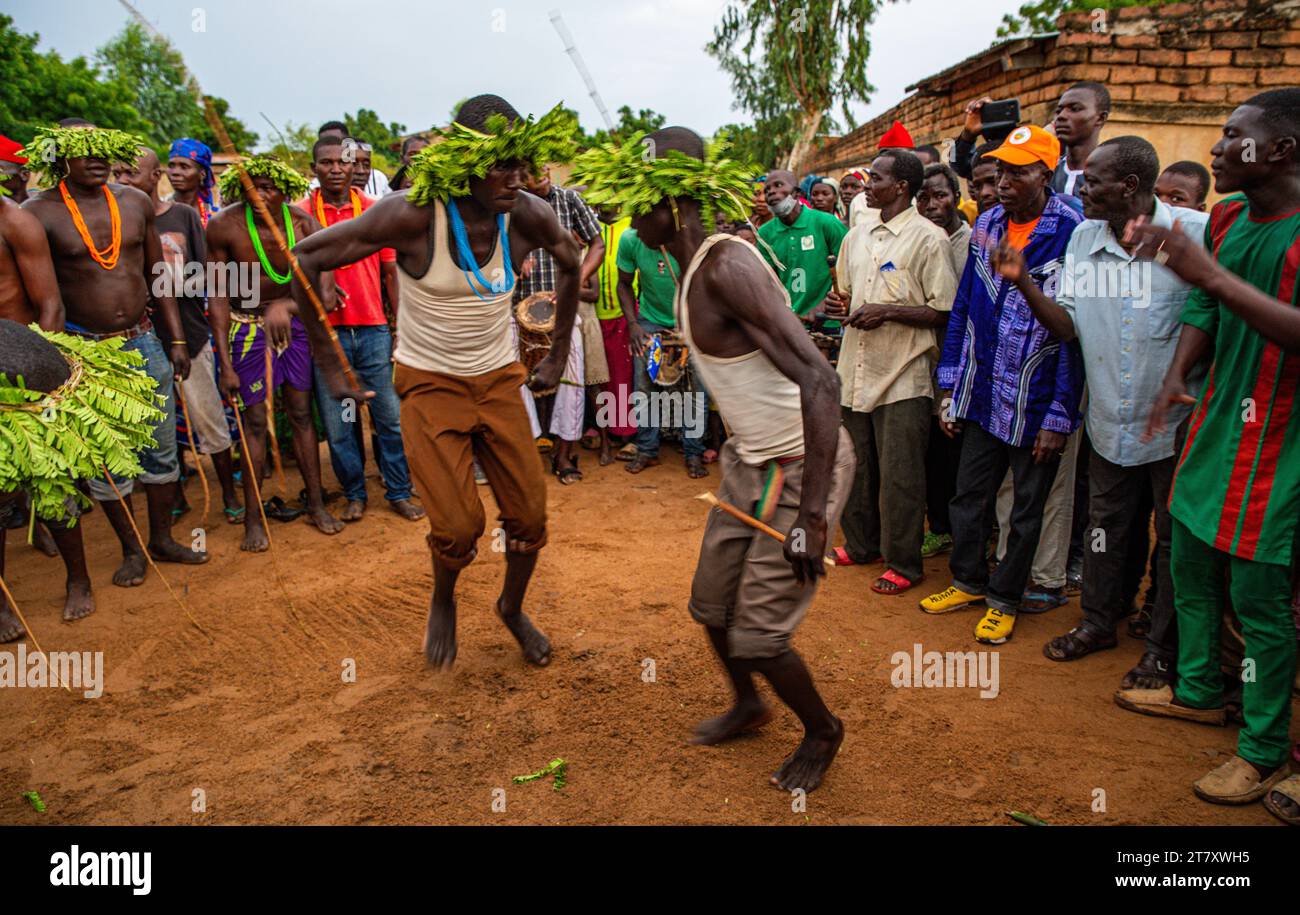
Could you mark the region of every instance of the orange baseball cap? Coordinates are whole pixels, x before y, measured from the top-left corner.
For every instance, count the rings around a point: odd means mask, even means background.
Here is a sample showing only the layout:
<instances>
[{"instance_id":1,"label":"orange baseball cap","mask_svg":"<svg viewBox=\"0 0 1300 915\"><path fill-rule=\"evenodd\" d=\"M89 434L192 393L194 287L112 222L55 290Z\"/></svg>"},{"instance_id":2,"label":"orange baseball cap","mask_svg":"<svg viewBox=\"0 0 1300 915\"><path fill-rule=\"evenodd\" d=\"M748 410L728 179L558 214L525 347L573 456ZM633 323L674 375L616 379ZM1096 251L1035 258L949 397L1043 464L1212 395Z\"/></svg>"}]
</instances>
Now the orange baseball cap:
<instances>
[{"instance_id":1,"label":"orange baseball cap","mask_svg":"<svg viewBox=\"0 0 1300 915\"><path fill-rule=\"evenodd\" d=\"M1060 141L1054 136L1036 125L1022 125L1013 130L1001 146L985 155L1018 166L1041 162L1051 171L1055 170L1060 157Z\"/></svg>"}]
</instances>

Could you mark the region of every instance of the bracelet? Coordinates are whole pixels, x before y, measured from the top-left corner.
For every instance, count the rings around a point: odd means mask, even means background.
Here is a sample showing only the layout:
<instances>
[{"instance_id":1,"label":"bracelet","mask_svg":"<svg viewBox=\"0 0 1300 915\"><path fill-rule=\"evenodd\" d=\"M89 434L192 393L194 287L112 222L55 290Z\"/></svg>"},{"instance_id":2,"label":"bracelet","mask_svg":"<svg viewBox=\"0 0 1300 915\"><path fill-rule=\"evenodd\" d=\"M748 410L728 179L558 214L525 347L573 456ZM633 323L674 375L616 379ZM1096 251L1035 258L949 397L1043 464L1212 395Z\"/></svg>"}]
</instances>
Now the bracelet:
<instances>
[{"instance_id":1,"label":"bracelet","mask_svg":"<svg viewBox=\"0 0 1300 915\"><path fill-rule=\"evenodd\" d=\"M188 346L188 341L181 339L183 340L171 340L170 343L173 346L179 345Z\"/></svg>"}]
</instances>

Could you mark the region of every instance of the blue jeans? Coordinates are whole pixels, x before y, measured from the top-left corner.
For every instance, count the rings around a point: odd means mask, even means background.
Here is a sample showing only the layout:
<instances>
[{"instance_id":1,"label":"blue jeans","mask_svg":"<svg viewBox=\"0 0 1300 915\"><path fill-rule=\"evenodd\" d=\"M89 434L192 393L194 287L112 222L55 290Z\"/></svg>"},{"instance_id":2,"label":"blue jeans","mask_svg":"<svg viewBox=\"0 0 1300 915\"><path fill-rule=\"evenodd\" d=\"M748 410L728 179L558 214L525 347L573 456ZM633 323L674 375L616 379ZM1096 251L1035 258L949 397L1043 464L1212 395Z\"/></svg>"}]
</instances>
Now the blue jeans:
<instances>
[{"instance_id":1,"label":"blue jeans","mask_svg":"<svg viewBox=\"0 0 1300 915\"><path fill-rule=\"evenodd\" d=\"M157 384L156 394L165 397L165 403L159 405L166 415L153 430L154 443L137 454L143 473L137 478L141 484L158 485L174 482L179 479L179 463L176 439L176 403L173 383L174 371L169 355L155 332L151 330L124 343L121 350L138 352L144 359L143 369ZM116 501L118 497L105 479L87 479L87 485L92 497L101 502ZM124 498L133 491L135 481L113 475L112 480Z\"/></svg>"},{"instance_id":2,"label":"blue jeans","mask_svg":"<svg viewBox=\"0 0 1300 915\"><path fill-rule=\"evenodd\" d=\"M639 454L651 458L658 457L660 438L660 427L651 420L637 428L634 440ZM691 435L683 428L682 447L685 458L702 457L705 450L704 434L707 430L707 394L703 400L704 412L699 434ZM636 394L647 396L652 393L665 390L654 385L648 374L644 355L634 355L633 360L634 389ZM639 325L646 334L672 332L672 328L642 320ZM698 392L706 393L697 373L695 387Z\"/></svg>"},{"instance_id":3,"label":"blue jeans","mask_svg":"<svg viewBox=\"0 0 1300 915\"><path fill-rule=\"evenodd\" d=\"M376 457L386 489L386 499L391 502L410 499L412 488L400 430L400 404L392 382L391 333L386 325L370 326L339 326L335 328L343 351L362 389L375 392L369 406L378 444ZM359 433L362 428L361 405L347 405L331 396L323 375L317 366L314 370L318 405L329 446L331 465L348 501L367 501L364 471L364 458Z\"/></svg>"}]
</instances>

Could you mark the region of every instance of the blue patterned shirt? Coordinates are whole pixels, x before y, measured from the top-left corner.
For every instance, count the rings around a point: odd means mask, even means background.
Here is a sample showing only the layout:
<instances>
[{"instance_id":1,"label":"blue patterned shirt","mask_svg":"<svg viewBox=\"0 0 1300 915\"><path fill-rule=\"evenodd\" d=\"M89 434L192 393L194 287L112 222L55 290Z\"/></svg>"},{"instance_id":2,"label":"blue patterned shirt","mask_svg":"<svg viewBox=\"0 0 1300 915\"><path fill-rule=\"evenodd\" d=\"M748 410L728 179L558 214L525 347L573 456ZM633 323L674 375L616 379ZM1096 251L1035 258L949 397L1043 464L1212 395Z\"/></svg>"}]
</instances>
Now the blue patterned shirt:
<instances>
[{"instance_id":1,"label":"blue patterned shirt","mask_svg":"<svg viewBox=\"0 0 1300 915\"><path fill-rule=\"evenodd\" d=\"M990 257L1008 230L1008 215L1000 204L980 215L972 232L970 253L958 288L937 373L938 387L951 393L950 417L974 422L994 436L1016 447L1031 446L1040 428L1068 435L1079 425L1083 382L1082 361L1077 342L1061 343L1036 320L1021 291L993 271ZM1082 218L1061 196L1049 190L1046 205L1023 251L1031 277L1049 298L1055 298L1069 239Z\"/></svg>"}]
</instances>

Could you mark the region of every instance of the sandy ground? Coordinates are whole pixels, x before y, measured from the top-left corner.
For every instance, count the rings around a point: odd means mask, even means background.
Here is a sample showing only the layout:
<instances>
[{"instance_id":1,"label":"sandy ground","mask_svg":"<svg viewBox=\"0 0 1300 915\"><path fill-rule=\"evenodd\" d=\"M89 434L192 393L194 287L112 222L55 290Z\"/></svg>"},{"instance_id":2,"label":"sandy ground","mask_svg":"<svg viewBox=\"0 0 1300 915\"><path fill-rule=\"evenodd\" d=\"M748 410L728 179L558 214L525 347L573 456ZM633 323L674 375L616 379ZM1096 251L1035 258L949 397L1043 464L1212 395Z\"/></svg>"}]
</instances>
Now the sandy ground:
<instances>
[{"instance_id":1,"label":"sandy ground","mask_svg":"<svg viewBox=\"0 0 1300 915\"><path fill-rule=\"evenodd\" d=\"M761 734L715 749L687 745L694 724L724 708L729 693L702 634L685 609L706 509L691 497L719 482L688 480L676 451L667 450L664 464L632 479L618 465L598 469L584 452L585 483L563 488L550 478L551 537L529 594L529 609L555 645L549 669L529 668L491 611L504 564L487 539L461 580L459 660L453 673L426 670L419 650L431 580L424 525L404 522L387 509L374 479L368 517L330 540L302 522L273 525L279 569L297 612L296 620L269 556L239 553L240 529L217 523L209 532L210 564L194 569L163 567L213 641L193 628L152 571L144 586L124 591L108 583L119 554L100 511L87 518L88 554L100 610L77 625L61 624L62 567L10 536L10 584L47 650L104 651L105 693L95 700L54 688L0 691L0 822L106 824L265 823L1002 824L1009 810L1028 811L1054 824L1274 824L1263 807L1219 808L1195 799L1190 782L1231 755L1235 731L1144 718L1118 709L1110 698L1121 675L1139 657L1139 643L1123 638L1120 649L1067 666L1043 658L1041 644L1076 622L1077 604L1023 621L999 654L1000 695L982 700L977 688L901 689L891 686L893 652L973 650L974 611L933 619L918 612L915 594L892 598L871 594L872 568L835 569L795 640L848 733L838 761L802 811L765 780L796 742L796 720L783 708ZM567 787L510 782L557 757L569 761ZM189 491L197 510L178 525L177 536L195 526L202 497L196 480ZM927 563L928 583L947 584L942 556ZM20 794L38 790L48 811L37 815ZM355 662L356 683L342 682L347 659ZM207 812L192 811L196 788L204 794ZM646 682L644 658L654 661L654 682Z\"/></svg>"}]
</instances>

